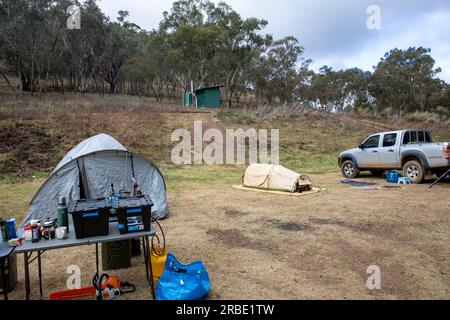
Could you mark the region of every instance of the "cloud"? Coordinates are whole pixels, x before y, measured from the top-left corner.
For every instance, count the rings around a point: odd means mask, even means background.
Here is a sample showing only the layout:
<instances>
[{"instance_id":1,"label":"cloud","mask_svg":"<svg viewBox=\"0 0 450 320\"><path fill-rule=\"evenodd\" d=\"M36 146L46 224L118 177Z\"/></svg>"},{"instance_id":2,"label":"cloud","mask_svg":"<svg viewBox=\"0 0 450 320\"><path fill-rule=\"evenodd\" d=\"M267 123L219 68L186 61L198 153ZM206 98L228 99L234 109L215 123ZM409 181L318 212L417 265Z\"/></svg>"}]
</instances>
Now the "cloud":
<instances>
[{"instance_id":1,"label":"cloud","mask_svg":"<svg viewBox=\"0 0 450 320\"><path fill-rule=\"evenodd\" d=\"M377 39L367 42L359 52L353 55L350 55L343 59L343 66L347 68L353 66L358 66L366 70L371 70L373 65L375 65L384 54L393 48L406 49L413 46L417 47L421 46L432 49L431 54L436 60L436 67L441 67L442 73L438 76L450 83L450 39L447 31L444 27L450 20L450 12L441 12L439 11L420 15L415 21L414 25L406 25L403 23L394 24L381 32Z\"/></svg>"},{"instance_id":2,"label":"cloud","mask_svg":"<svg viewBox=\"0 0 450 320\"><path fill-rule=\"evenodd\" d=\"M411 46L424 46L432 49L432 55L443 70L440 77L450 83L450 16L450 0L435 0L431 1L421 0L320 0L225 0L244 17L256 17L268 20L269 24L265 31L279 38L291 35L296 36L305 48L305 57L313 59L313 67L317 70L325 64L337 69L351 67L357 67L371 71L373 66L377 64L384 53L396 47L406 49ZM162 12L170 9L173 1L169 0L130 0L126 2L115 0L103 0L98 4L110 17L115 17L121 8L130 11L130 20L148 30L156 28L162 17ZM378 5L381 10L381 30L368 30L367 25L368 15L366 11L369 5ZM217 3L221 0L213 0Z\"/></svg>"},{"instance_id":3,"label":"cloud","mask_svg":"<svg viewBox=\"0 0 450 320\"><path fill-rule=\"evenodd\" d=\"M98 5L106 15L115 20L117 18L119 10L126 10L130 12L129 20L135 23L144 29L151 30L158 27L159 22L162 20L164 11L169 11L174 1L168 0L131 0L127 1L119 0L99 0Z\"/></svg>"}]
</instances>

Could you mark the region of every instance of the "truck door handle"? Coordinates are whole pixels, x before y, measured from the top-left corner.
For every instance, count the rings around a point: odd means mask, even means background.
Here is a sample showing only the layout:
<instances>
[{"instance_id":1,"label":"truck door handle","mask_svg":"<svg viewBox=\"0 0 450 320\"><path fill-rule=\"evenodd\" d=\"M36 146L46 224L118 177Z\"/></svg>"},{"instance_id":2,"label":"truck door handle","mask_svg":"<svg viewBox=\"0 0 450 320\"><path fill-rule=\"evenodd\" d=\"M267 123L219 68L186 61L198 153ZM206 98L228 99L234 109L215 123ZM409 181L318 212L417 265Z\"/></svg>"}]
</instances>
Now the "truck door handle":
<instances>
[{"instance_id":1,"label":"truck door handle","mask_svg":"<svg viewBox=\"0 0 450 320\"><path fill-rule=\"evenodd\" d=\"M378 153L378 151L374 150L376 151L372 151L372 153Z\"/></svg>"},{"instance_id":2,"label":"truck door handle","mask_svg":"<svg viewBox=\"0 0 450 320\"><path fill-rule=\"evenodd\" d=\"M393 150L389 150L388 152L392 153L396 151Z\"/></svg>"}]
</instances>

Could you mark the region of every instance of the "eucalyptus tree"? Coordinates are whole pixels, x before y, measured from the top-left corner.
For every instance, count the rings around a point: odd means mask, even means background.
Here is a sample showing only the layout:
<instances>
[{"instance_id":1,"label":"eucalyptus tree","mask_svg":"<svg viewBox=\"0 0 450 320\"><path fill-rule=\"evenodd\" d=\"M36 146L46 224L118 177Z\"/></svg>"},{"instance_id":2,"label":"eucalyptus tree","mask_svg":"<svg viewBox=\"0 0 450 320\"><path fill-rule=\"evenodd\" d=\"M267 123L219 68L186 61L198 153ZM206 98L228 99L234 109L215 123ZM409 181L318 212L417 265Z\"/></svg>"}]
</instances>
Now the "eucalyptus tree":
<instances>
[{"instance_id":1,"label":"eucalyptus tree","mask_svg":"<svg viewBox=\"0 0 450 320\"><path fill-rule=\"evenodd\" d=\"M266 20L251 18L244 19L226 3L221 2L217 5L207 1L208 19L206 23L219 26L222 31L222 36L219 43L220 47L214 63L217 70L214 73L218 78L215 82L224 86L227 94L226 98L228 106L231 106L232 100L237 90L244 91L249 88L251 81L250 77L252 73L252 69L271 40L271 36L265 35L261 33L268 23Z\"/></svg>"},{"instance_id":2,"label":"eucalyptus tree","mask_svg":"<svg viewBox=\"0 0 450 320\"><path fill-rule=\"evenodd\" d=\"M39 84L39 80L48 68L49 60L49 52L53 53L54 45L58 37L58 21L54 19L54 9L57 5L54 1L46 0L37 0L33 1L19 0L2 0L0 3L0 36L5 45L2 50L6 50L5 59L10 66L14 66L15 72L21 84L21 90L26 91L34 91Z\"/></svg>"},{"instance_id":3,"label":"eucalyptus tree","mask_svg":"<svg viewBox=\"0 0 450 320\"><path fill-rule=\"evenodd\" d=\"M262 47L265 43L265 36L258 33L267 25L267 21L254 18L244 19L226 3L222 2L217 5L210 1L204 0L182 0L174 3L170 13L164 13L164 18L160 25L160 31L167 35L172 48L169 58L176 67L178 81L186 91L189 87L191 81L195 81L197 86L210 85L224 85L226 92L227 102L229 106L238 87L244 88L246 69L251 64L253 59L258 58Z\"/></svg>"},{"instance_id":4,"label":"eucalyptus tree","mask_svg":"<svg viewBox=\"0 0 450 320\"><path fill-rule=\"evenodd\" d=\"M406 50L394 49L389 52L381 59L374 72L370 87L371 94L376 99L376 113L378 113L384 108L390 107L396 115L400 117L405 113L418 110L425 111L430 107L428 103L433 93L442 88L441 81L435 77L441 72L441 68L435 68L435 61L430 54L430 49L420 47L418 48L412 47Z\"/></svg>"},{"instance_id":5,"label":"eucalyptus tree","mask_svg":"<svg viewBox=\"0 0 450 320\"><path fill-rule=\"evenodd\" d=\"M116 22L108 22L105 27L105 44L103 50L104 56L103 67L105 72L105 76L104 80L107 81L110 87L110 94L116 93L116 88L120 78L121 69L125 63L131 59L138 53L139 41L138 33L141 31L140 27L127 21L128 13L127 11L119 11L119 16Z\"/></svg>"}]
</instances>

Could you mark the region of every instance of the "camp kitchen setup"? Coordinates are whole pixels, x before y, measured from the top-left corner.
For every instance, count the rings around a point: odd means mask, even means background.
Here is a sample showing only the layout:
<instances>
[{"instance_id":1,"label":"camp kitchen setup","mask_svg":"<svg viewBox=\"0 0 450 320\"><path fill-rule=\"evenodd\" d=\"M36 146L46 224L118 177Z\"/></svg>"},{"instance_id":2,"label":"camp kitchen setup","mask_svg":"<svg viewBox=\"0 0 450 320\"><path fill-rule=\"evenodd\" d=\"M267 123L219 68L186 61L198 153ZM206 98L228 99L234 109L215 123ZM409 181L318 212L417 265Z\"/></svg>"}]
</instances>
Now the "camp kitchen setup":
<instances>
[{"instance_id":1,"label":"camp kitchen setup","mask_svg":"<svg viewBox=\"0 0 450 320\"><path fill-rule=\"evenodd\" d=\"M59 164L31 201L29 210L23 222L18 227L13 219L1 222L3 240L0 246L3 291L7 300L7 293L13 285L5 275L5 260L12 255L24 254L25 299L30 299L31 288L30 279L30 265L36 261L39 281L39 295L43 297L42 257L48 251L78 246L95 245L96 269L92 287L51 293L50 298L57 300L93 296L99 299L111 299L134 290L134 286L115 277L100 273L99 245L102 245L102 265L114 260L114 254L108 254L108 249L124 243L129 253L132 244L136 256L143 250L145 272L152 294L155 299L154 277L152 263L152 256L158 256L158 251L154 248L155 238L159 249L165 246L164 234L157 220L164 218L168 215L168 208L165 181L159 169L146 157L130 152L112 137L102 134L82 142L68 153ZM119 256L119 263L123 262Z\"/></svg>"}]
</instances>

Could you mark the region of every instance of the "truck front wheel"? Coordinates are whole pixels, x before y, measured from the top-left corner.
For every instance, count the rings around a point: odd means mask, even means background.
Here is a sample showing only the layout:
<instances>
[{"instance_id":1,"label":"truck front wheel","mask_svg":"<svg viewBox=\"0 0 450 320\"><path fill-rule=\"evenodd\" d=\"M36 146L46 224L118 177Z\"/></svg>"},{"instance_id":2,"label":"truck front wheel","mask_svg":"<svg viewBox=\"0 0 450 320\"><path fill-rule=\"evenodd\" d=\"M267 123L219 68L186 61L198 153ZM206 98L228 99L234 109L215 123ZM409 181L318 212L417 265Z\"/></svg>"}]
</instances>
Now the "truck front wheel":
<instances>
[{"instance_id":1,"label":"truck front wheel","mask_svg":"<svg viewBox=\"0 0 450 320\"><path fill-rule=\"evenodd\" d=\"M352 179L353 179L359 176L360 171L351 160L348 160L344 162L341 167L342 173L345 178Z\"/></svg>"},{"instance_id":2,"label":"truck front wheel","mask_svg":"<svg viewBox=\"0 0 450 320\"><path fill-rule=\"evenodd\" d=\"M423 181L424 177L424 170L421 163L417 160L413 160L406 163L403 168L403 176L410 178L412 183L416 184L420 184Z\"/></svg>"}]
</instances>

